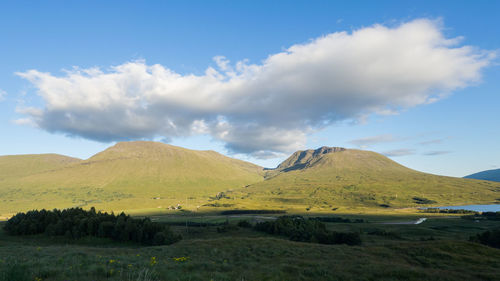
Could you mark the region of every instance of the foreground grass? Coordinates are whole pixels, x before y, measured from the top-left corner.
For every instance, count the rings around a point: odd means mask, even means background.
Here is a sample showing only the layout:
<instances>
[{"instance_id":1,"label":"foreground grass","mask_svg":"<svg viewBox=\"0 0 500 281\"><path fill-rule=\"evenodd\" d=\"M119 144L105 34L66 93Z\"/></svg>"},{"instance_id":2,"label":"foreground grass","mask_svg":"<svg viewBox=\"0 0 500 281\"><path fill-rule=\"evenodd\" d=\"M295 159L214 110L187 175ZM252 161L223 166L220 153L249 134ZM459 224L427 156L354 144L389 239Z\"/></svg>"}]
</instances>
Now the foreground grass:
<instances>
[{"instance_id":1,"label":"foreground grass","mask_svg":"<svg viewBox=\"0 0 500 281\"><path fill-rule=\"evenodd\" d=\"M325 245L295 242L242 228L219 234L215 227L194 227L187 229L179 226L174 229L183 233L184 239L175 245L156 247L142 247L132 244L121 244L101 239L83 239L75 242L61 238L50 238L45 236L11 237L0 231L0 280L143 280L500 280L500 250L465 241L472 234L500 226L498 222L485 222L477 223L456 218L435 218L421 225L385 225L377 222L328 224L328 228L343 231L358 231L362 233L363 245L352 247L344 245ZM375 228L395 235L369 235ZM169 221L169 217L162 220Z\"/></svg>"}]
</instances>

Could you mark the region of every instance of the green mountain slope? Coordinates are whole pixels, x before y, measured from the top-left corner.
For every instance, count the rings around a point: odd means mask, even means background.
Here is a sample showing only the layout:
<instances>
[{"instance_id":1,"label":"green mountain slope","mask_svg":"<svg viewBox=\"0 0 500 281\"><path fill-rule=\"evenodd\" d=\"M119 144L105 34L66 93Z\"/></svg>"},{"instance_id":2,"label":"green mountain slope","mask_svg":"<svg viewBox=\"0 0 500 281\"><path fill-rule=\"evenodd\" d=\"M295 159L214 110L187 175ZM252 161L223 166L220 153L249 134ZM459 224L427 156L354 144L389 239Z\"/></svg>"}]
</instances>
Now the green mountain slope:
<instances>
[{"instance_id":1,"label":"green mountain slope","mask_svg":"<svg viewBox=\"0 0 500 281\"><path fill-rule=\"evenodd\" d=\"M230 199L224 199L220 203L233 204L250 209L260 208L285 209L290 209L298 211L327 211L347 209L378 208L382 209L391 207L398 208L430 205L440 205L478 203L493 203L496 198L500 198L500 183L491 182L432 175L412 170L401 165L380 154L374 152L350 149L322 147L316 150L299 151L295 153L272 171L268 171L268 176L266 180L235 191L229 194Z\"/></svg>"},{"instance_id":2,"label":"green mountain slope","mask_svg":"<svg viewBox=\"0 0 500 281\"><path fill-rule=\"evenodd\" d=\"M32 155L16 155L0 156L0 182L12 178L17 178L53 170L58 169L72 163L82 161L79 159L56 154L34 154Z\"/></svg>"},{"instance_id":3,"label":"green mountain slope","mask_svg":"<svg viewBox=\"0 0 500 281\"><path fill-rule=\"evenodd\" d=\"M69 162L62 166L37 173L21 174L17 177L10 177L0 183L0 213L8 213L35 208L58 208L74 206L93 206L108 210L116 210L150 208L166 208L171 205L190 206L191 210L205 202L210 196L214 196L220 191L232 188L237 188L263 180L262 168L253 164L227 157L212 151L195 151L161 143L140 141L119 143L84 161Z\"/></svg>"},{"instance_id":4,"label":"green mountain slope","mask_svg":"<svg viewBox=\"0 0 500 281\"><path fill-rule=\"evenodd\" d=\"M265 171L257 165L227 157L213 151L195 151L161 143L140 141L119 143L85 160L81 160L53 154L41 155L8 156L0 157L0 215L41 208L90 207L106 210L157 210L179 205L190 210L218 210L222 208L237 209L286 209L297 212L328 212L346 210L381 209L441 205L500 202L500 183L495 182L430 175L409 169L377 153L359 150L326 147L296 152L275 169Z\"/></svg>"},{"instance_id":5,"label":"green mountain slope","mask_svg":"<svg viewBox=\"0 0 500 281\"><path fill-rule=\"evenodd\" d=\"M464 178L475 179L486 180L500 182L500 169L495 169L493 170L488 170L472 174L464 177Z\"/></svg>"}]
</instances>

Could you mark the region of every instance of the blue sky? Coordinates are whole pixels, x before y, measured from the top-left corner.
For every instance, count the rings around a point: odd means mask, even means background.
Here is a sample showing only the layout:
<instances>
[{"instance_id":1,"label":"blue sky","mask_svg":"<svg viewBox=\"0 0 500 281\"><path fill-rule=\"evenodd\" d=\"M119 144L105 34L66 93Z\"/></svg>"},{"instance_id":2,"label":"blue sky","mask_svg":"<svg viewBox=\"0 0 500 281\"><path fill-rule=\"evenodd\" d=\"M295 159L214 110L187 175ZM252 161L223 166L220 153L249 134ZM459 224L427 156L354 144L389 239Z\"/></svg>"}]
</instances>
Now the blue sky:
<instances>
[{"instance_id":1,"label":"blue sky","mask_svg":"<svg viewBox=\"0 0 500 281\"><path fill-rule=\"evenodd\" d=\"M500 21L497 16L499 1L164 1L1 1L0 9L0 155L53 152L86 159L119 140L152 139L194 149L211 149L269 167L275 166L295 149L314 148L324 145L366 149L386 154L394 160L413 169L442 175L461 176L482 170L500 168L500 133L498 129L500 97L500 69L495 55L500 48Z\"/></svg>"}]
</instances>

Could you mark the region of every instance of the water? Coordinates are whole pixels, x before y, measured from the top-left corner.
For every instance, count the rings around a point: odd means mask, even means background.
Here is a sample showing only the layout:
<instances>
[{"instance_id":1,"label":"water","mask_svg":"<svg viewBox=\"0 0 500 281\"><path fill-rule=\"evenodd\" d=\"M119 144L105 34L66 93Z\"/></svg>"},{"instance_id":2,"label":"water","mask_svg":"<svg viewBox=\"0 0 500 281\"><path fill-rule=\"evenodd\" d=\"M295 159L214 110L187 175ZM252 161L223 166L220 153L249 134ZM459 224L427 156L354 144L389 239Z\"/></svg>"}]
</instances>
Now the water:
<instances>
[{"instance_id":1,"label":"water","mask_svg":"<svg viewBox=\"0 0 500 281\"><path fill-rule=\"evenodd\" d=\"M453 209L455 210L460 209L473 211L480 212L500 212L500 204L495 204L491 205L473 205L453 206L446 206L438 207L436 208L443 209Z\"/></svg>"}]
</instances>

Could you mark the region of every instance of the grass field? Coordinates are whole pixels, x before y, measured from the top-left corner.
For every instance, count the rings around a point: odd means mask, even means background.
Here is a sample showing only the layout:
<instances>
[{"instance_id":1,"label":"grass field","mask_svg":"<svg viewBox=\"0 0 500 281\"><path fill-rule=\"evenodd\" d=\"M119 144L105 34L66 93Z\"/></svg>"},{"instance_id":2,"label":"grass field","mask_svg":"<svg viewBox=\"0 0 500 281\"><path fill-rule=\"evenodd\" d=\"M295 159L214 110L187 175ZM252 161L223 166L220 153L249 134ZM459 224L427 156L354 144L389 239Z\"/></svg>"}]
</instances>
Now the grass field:
<instances>
[{"instance_id":1,"label":"grass field","mask_svg":"<svg viewBox=\"0 0 500 281\"><path fill-rule=\"evenodd\" d=\"M198 227L173 226L174 231L183 234L184 240L169 246L147 247L131 244L120 244L108 240L87 238L75 241L62 238L52 238L41 235L20 237L8 236L0 230L0 280L208 280L500 280L500 250L467 241L470 236L487 230L500 227L500 222L464 220L457 216L434 216L427 214L379 215L362 215L342 216L363 219L364 223L326 223L330 230L360 232L363 242L362 246L329 245L295 242L279 237L236 226L236 222L244 218L232 216L155 216L154 220L175 224L186 221L221 223L228 221L233 226L227 232L219 233L216 226ZM420 225L383 224L387 222L402 222L415 219L420 216L429 219ZM245 216L250 221L263 219L259 216Z\"/></svg>"}]
</instances>

